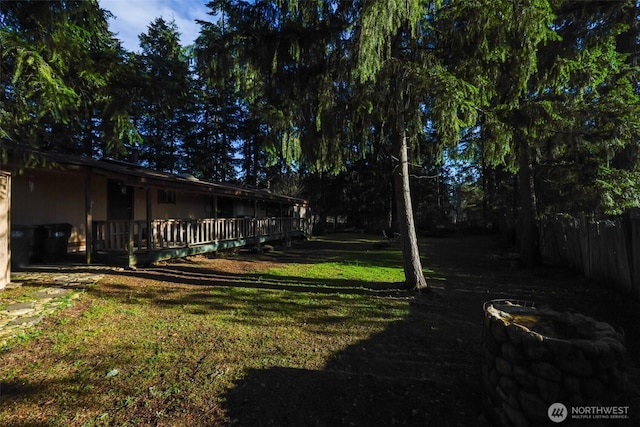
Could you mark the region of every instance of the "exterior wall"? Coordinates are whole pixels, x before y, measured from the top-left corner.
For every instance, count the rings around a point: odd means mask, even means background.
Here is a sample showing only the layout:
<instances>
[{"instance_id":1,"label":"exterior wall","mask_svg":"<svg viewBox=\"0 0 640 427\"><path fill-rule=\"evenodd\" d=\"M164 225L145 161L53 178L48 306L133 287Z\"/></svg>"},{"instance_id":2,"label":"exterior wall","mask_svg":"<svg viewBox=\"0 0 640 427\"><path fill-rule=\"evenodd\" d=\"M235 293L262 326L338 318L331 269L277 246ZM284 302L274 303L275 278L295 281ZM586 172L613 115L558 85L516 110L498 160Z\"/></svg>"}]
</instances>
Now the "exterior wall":
<instances>
[{"instance_id":1,"label":"exterior wall","mask_svg":"<svg viewBox=\"0 0 640 427\"><path fill-rule=\"evenodd\" d=\"M144 188L134 188L134 196L133 219L136 220L146 220L146 204L147 190ZM154 201L157 196L155 195L156 191L151 189L152 205L152 212L155 205Z\"/></svg>"},{"instance_id":2,"label":"exterior wall","mask_svg":"<svg viewBox=\"0 0 640 427\"><path fill-rule=\"evenodd\" d=\"M12 182L12 223L18 225L37 225L61 223L68 223L73 226L69 242L69 251L84 250L85 238L85 177L81 174L70 174L52 170L29 170L22 174L14 176Z\"/></svg>"},{"instance_id":3,"label":"exterior wall","mask_svg":"<svg viewBox=\"0 0 640 427\"><path fill-rule=\"evenodd\" d=\"M107 220L107 183L108 179L105 176L91 175L91 187L90 191L91 195L92 215L93 220ZM84 224L84 217L83 222Z\"/></svg>"},{"instance_id":4,"label":"exterior wall","mask_svg":"<svg viewBox=\"0 0 640 427\"><path fill-rule=\"evenodd\" d=\"M26 226L65 223L71 224L72 228L68 247L70 252L84 251L86 247L86 208L85 204L87 172L75 170L31 169L23 173L14 175L12 179L11 219L13 224ZM153 187L150 191L151 213L152 219L191 219L215 217L212 195L175 191L175 203L158 203L158 187ZM94 221L108 221L107 189L109 178L96 172L90 175L91 214ZM253 200L232 198L219 196L218 200L220 204L226 203L228 207L222 216L222 210L217 216L250 217L263 218L267 216L267 202L258 202L257 212ZM133 220L146 220L147 206L147 190L140 186L133 185ZM291 207L284 204L282 214L287 216L292 214ZM304 216L296 206L292 216ZM3 216L0 210L0 222Z\"/></svg>"},{"instance_id":5,"label":"exterior wall","mask_svg":"<svg viewBox=\"0 0 640 427\"><path fill-rule=\"evenodd\" d=\"M186 219L209 218L213 217L213 204L210 195L201 195L177 191L175 203L158 203L158 193L157 189L151 189L151 203L152 217L155 219ZM146 189L136 190L135 197L135 215L136 219L146 219Z\"/></svg>"},{"instance_id":6,"label":"exterior wall","mask_svg":"<svg viewBox=\"0 0 640 427\"><path fill-rule=\"evenodd\" d=\"M169 219L173 218L180 219L208 218L213 217L213 211L211 197L207 195L201 195L176 191L176 203L158 203L158 188L151 188L150 192L151 210L152 219ZM92 176L93 220L107 220L107 196L106 191L108 178L101 176ZM146 188L139 187L134 185L133 220L146 220L147 192Z\"/></svg>"}]
</instances>

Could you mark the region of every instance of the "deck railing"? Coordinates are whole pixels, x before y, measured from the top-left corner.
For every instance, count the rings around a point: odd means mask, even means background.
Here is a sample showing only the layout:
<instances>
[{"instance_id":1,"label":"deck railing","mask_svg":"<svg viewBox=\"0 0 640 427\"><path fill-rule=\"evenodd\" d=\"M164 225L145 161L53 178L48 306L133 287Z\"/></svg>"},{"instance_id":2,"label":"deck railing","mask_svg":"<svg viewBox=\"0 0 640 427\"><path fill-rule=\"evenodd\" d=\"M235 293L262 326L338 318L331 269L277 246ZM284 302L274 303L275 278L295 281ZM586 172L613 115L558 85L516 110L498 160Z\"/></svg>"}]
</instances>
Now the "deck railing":
<instances>
[{"instance_id":1,"label":"deck railing","mask_svg":"<svg viewBox=\"0 0 640 427\"><path fill-rule=\"evenodd\" d=\"M308 224L306 219L302 218L262 218L180 219L158 219L150 221L142 220L123 220L93 221L94 234L93 239L94 250L99 251L129 252L150 251L196 246L234 240L240 240L258 237L282 237L292 232L308 232Z\"/></svg>"}]
</instances>

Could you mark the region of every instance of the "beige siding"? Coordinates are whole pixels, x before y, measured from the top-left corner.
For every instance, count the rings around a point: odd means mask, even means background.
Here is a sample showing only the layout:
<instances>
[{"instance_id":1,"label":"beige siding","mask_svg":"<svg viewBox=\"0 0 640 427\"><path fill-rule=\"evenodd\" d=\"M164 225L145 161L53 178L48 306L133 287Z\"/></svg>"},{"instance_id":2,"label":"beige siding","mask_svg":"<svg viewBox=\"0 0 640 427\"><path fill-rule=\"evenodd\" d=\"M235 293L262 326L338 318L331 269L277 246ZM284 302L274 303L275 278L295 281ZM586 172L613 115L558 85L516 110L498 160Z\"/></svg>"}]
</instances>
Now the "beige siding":
<instances>
[{"instance_id":1,"label":"beige siding","mask_svg":"<svg viewBox=\"0 0 640 427\"><path fill-rule=\"evenodd\" d=\"M12 223L19 225L38 225L60 223L70 223L73 227L69 242L69 249L73 251L84 249L85 239L85 179L83 175L70 175L57 171L50 171L30 170L23 174L14 176L12 188Z\"/></svg>"},{"instance_id":2,"label":"beige siding","mask_svg":"<svg viewBox=\"0 0 640 427\"><path fill-rule=\"evenodd\" d=\"M0 171L0 289L4 289L10 281L11 263L10 249L9 245L10 231L11 193L11 176L7 173Z\"/></svg>"},{"instance_id":3,"label":"beige siding","mask_svg":"<svg viewBox=\"0 0 640 427\"><path fill-rule=\"evenodd\" d=\"M24 173L14 175L12 181L12 196L11 219L14 225L38 225L60 223L70 223L73 227L69 242L69 251L81 251L86 249L86 205L85 205L87 174L80 170L28 170ZM193 219L214 217L212 196L181 191L176 191L174 203L158 203L158 187L153 187L150 191L151 219ZM90 177L91 212L93 221L108 221L107 191L108 177L94 172ZM256 212L254 200L225 198L228 207L225 211L227 216L233 212L234 217L265 217L267 213L266 202L259 202ZM147 220L147 190L140 185L133 185L134 191L133 219L138 220ZM300 206L296 208L296 216L304 216L304 207ZM291 213L289 206L283 206L283 214ZM2 213L0 209L0 223Z\"/></svg>"},{"instance_id":4,"label":"beige siding","mask_svg":"<svg viewBox=\"0 0 640 427\"><path fill-rule=\"evenodd\" d=\"M147 190L144 188L135 187L134 192L134 197L133 218L136 220L146 220L146 204Z\"/></svg>"},{"instance_id":5,"label":"beige siding","mask_svg":"<svg viewBox=\"0 0 640 427\"><path fill-rule=\"evenodd\" d=\"M152 215L154 219L188 219L209 218L213 218L213 211L211 197L207 195L200 195L176 191L176 203L158 203L157 193L157 189L152 189L151 193ZM146 201L146 197L142 190L141 207L142 210L140 219L145 219ZM136 201L136 210L138 207L138 201Z\"/></svg>"},{"instance_id":6,"label":"beige siding","mask_svg":"<svg viewBox=\"0 0 640 427\"><path fill-rule=\"evenodd\" d=\"M91 190L92 216L93 220L107 220L107 178L103 176L91 175Z\"/></svg>"}]
</instances>

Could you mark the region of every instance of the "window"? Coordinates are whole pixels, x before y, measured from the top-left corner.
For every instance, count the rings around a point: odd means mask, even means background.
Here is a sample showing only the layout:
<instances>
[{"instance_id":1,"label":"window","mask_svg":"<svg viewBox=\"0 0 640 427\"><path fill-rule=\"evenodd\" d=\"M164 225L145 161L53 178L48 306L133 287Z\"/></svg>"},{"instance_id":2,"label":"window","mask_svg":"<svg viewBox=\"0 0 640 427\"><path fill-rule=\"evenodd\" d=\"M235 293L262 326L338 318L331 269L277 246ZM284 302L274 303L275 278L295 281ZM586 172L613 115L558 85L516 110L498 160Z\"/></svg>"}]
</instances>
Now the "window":
<instances>
[{"instance_id":1,"label":"window","mask_svg":"<svg viewBox=\"0 0 640 427\"><path fill-rule=\"evenodd\" d=\"M157 198L158 204L175 204L176 202L176 194L175 190L167 190L159 189L157 194Z\"/></svg>"}]
</instances>

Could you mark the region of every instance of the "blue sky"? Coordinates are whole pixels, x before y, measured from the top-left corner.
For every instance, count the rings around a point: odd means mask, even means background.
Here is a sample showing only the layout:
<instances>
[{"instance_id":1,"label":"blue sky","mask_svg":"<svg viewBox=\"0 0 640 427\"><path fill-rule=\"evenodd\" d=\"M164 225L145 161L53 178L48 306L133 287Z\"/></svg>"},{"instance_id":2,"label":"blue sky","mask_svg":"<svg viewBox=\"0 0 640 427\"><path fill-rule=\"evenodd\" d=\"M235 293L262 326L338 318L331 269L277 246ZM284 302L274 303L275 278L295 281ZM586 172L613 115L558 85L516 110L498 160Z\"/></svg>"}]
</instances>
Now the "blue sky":
<instances>
[{"instance_id":1,"label":"blue sky","mask_svg":"<svg viewBox=\"0 0 640 427\"><path fill-rule=\"evenodd\" d=\"M101 7L111 12L115 16L109 22L111 31L117 33L117 37L122 41L123 47L127 50L136 52L140 50L139 45L138 35L146 32L150 23L158 17L161 17L168 21L175 20L181 35L181 44L186 45L192 44L198 35L200 27L195 21L196 19L207 20L211 21L206 4L209 0L98 0Z\"/></svg>"}]
</instances>

